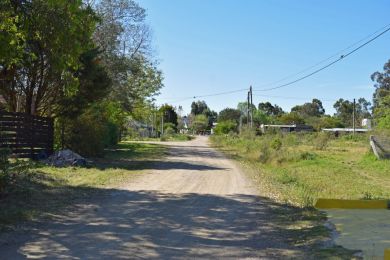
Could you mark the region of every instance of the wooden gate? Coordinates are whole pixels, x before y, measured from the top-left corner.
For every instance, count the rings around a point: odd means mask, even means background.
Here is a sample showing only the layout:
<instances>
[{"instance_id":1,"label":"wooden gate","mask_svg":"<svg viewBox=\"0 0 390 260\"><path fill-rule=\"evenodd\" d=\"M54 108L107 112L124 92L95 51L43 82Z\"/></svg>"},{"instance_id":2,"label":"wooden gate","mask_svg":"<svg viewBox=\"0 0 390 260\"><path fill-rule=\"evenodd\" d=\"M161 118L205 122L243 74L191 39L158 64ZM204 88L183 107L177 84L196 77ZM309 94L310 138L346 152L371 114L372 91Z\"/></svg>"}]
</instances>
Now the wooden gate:
<instances>
[{"instance_id":1,"label":"wooden gate","mask_svg":"<svg viewBox=\"0 0 390 260\"><path fill-rule=\"evenodd\" d=\"M53 137L54 133L53 128L53 120L49 118L37 116L33 116L26 114L0 111L0 148L9 148L14 156L21 158L30 158L35 159L41 156L50 155L53 153Z\"/></svg>"}]
</instances>

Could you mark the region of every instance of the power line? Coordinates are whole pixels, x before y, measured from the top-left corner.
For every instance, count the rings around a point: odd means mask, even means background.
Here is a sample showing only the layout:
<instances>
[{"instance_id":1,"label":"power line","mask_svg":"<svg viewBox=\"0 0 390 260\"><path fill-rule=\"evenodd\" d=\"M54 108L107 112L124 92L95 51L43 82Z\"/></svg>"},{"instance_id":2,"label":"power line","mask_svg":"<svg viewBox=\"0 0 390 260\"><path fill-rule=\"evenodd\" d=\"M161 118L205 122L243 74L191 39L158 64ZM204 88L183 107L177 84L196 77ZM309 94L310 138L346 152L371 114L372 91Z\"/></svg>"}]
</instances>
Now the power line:
<instances>
[{"instance_id":1,"label":"power line","mask_svg":"<svg viewBox=\"0 0 390 260\"><path fill-rule=\"evenodd\" d=\"M262 86L268 86L285 80L294 76L299 75L311 69L316 67L321 64L339 55L345 51L350 49L370 37L370 39L344 55L342 55L337 59L322 67L306 75L292 81L274 87L262 89L253 89L254 92L270 91L273 90L289 86L293 84L303 80L320 72L335 64L345 58L372 42L390 30L390 23L380 29L356 42L347 47L331 56L314 64L296 73L287 76L283 78L272 83L267 84ZM229 91L219 92L210 94L190 96L181 98L177 100L169 103L178 103L186 100L200 98L218 96L236 93L243 92L248 90L247 88L238 89ZM176 99L174 98L164 98L167 99ZM375 38L371 36L376 35ZM378 34L376 33L381 32Z\"/></svg>"},{"instance_id":2,"label":"power line","mask_svg":"<svg viewBox=\"0 0 390 260\"><path fill-rule=\"evenodd\" d=\"M369 40L360 45L356 48L349 52L344 55L341 55L339 58L332 62L304 76L292 81L275 87L263 89L253 90L257 92L260 91L268 91L282 88L293 84L303 80L313 75L318 73L323 70L327 68L344 59L360 49L372 42L387 32L390 31L390 27L388 28Z\"/></svg>"},{"instance_id":3,"label":"power line","mask_svg":"<svg viewBox=\"0 0 390 260\"><path fill-rule=\"evenodd\" d=\"M260 97L277 98L283 99L300 100L309 100L314 98L304 97L296 97L280 96L264 95L253 95L256 97ZM338 100L334 99L326 99L316 98L320 100L320 101L329 102L335 102Z\"/></svg>"},{"instance_id":4,"label":"power line","mask_svg":"<svg viewBox=\"0 0 390 260\"><path fill-rule=\"evenodd\" d=\"M316 63L307 67L300 71L289 75L285 77L270 83L261 86L263 87L273 85L277 83L281 82L285 80L301 74L312 69L325 62L328 61L333 58L352 48L367 39L370 38L390 26L390 24L387 24L387 25L366 36L358 41L339 51L332 55Z\"/></svg>"}]
</instances>

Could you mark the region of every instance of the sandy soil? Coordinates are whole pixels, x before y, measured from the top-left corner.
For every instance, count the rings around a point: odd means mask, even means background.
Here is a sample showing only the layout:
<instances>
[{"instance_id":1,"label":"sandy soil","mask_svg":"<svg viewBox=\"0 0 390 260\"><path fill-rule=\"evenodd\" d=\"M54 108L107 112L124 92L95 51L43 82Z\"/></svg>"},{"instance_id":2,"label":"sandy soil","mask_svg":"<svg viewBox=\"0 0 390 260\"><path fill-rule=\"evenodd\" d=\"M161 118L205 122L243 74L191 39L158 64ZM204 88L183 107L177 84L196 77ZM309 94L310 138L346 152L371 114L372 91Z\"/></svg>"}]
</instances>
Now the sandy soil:
<instances>
[{"instance_id":1,"label":"sandy soil","mask_svg":"<svg viewBox=\"0 0 390 260\"><path fill-rule=\"evenodd\" d=\"M278 259L303 258L302 252L287 245L283 232L272 220L271 208L280 206L257 195L256 191L246 177L234 163L212 148L208 146L206 137L200 137L190 142L176 142L164 143L170 147L168 157L154 163L149 172L129 183L123 183L120 188L102 190L101 193L71 207L60 215L55 215L49 220L41 220L29 224L27 228L0 236L0 259L44 258L53 259L190 259L198 258L205 259L243 259Z\"/></svg>"}]
</instances>

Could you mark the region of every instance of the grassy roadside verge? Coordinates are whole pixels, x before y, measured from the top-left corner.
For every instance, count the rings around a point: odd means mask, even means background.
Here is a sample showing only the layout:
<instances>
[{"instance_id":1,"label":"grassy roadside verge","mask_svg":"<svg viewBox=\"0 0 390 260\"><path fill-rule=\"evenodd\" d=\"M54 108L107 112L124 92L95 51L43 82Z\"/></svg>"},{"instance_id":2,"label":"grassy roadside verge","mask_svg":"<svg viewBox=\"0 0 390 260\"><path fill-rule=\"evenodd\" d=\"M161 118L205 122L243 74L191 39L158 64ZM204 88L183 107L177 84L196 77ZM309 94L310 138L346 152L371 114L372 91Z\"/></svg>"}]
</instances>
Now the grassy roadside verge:
<instances>
[{"instance_id":1,"label":"grassy roadside verge","mask_svg":"<svg viewBox=\"0 0 390 260\"><path fill-rule=\"evenodd\" d=\"M148 168L147 166L163 156L166 149L162 146L154 144L132 143L122 143L114 148L108 149L105 157L93 160L95 162L89 167L84 168L78 167L71 167L57 168L44 165L37 163L26 162L26 171L19 177L15 187L7 195L0 199L0 230L12 229L17 223L52 213L66 206L71 204L76 200L86 198L92 194L101 192L104 188L116 187L142 173Z\"/></svg>"},{"instance_id":2,"label":"grassy roadside verge","mask_svg":"<svg viewBox=\"0 0 390 260\"><path fill-rule=\"evenodd\" d=\"M336 139L320 135L292 135L281 135L258 137L251 139L237 137L215 136L211 138L213 144L231 157L254 170L254 177L258 182L264 194L278 201L301 207L312 207L318 198L361 199L390 199L390 165L388 161L379 161L370 153L367 136L361 136L353 138L347 136Z\"/></svg>"},{"instance_id":3,"label":"grassy roadside verge","mask_svg":"<svg viewBox=\"0 0 390 260\"><path fill-rule=\"evenodd\" d=\"M239 162L254 180L262 195L287 206L275 212L277 224L287 231L285 235L292 245L307 248L314 259L352 259L355 252L347 249L329 244L326 248L324 246L331 236L331 231L324 226L327 219L325 214L312 208L317 198L373 199L378 198L390 199L390 164L385 161L378 161L369 151L367 136L352 137L348 136L336 139L321 134L301 135L275 135L259 137L250 136L245 138L237 136L211 136L211 144L231 158Z\"/></svg>"}]
</instances>

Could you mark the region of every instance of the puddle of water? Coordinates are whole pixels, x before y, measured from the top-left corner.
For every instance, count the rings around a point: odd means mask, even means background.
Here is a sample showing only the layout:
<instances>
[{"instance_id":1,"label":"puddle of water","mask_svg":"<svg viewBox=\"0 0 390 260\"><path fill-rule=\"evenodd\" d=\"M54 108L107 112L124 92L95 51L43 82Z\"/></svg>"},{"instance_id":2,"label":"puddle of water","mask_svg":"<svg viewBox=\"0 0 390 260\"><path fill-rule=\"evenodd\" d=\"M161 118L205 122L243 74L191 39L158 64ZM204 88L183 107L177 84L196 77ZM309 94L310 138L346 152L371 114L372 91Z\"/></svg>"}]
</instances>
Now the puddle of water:
<instances>
[{"instance_id":1,"label":"puddle of water","mask_svg":"<svg viewBox=\"0 0 390 260\"><path fill-rule=\"evenodd\" d=\"M335 239L335 243L349 249L363 250L364 259L384 259L384 251L386 248L390 248L390 210L378 209L379 210L368 209L330 209L325 211L328 215L329 221L335 225L339 235Z\"/></svg>"}]
</instances>

